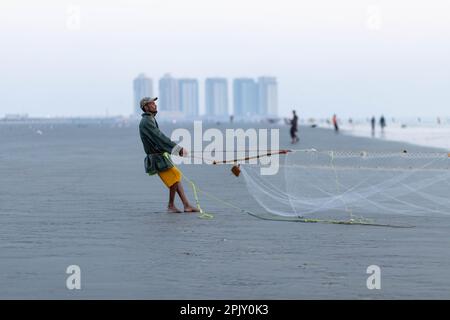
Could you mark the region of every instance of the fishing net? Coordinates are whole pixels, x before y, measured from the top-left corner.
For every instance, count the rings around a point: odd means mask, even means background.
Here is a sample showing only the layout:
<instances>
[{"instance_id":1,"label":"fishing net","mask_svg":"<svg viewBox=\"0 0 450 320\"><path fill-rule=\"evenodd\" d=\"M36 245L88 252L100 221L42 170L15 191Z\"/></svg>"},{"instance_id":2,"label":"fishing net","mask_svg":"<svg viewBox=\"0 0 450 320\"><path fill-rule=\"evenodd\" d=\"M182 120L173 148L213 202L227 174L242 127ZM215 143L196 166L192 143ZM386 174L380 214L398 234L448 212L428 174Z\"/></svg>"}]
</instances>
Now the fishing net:
<instances>
[{"instance_id":1,"label":"fishing net","mask_svg":"<svg viewBox=\"0 0 450 320\"><path fill-rule=\"evenodd\" d=\"M291 152L279 157L279 171L273 175L261 175L261 166L254 164L243 164L240 168L250 193L267 212L278 216L291 217L327 217L346 219L355 217L387 215L450 215L450 155L446 153L414 153L346 152L304 150Z\"/></svg>"}]
</instances>

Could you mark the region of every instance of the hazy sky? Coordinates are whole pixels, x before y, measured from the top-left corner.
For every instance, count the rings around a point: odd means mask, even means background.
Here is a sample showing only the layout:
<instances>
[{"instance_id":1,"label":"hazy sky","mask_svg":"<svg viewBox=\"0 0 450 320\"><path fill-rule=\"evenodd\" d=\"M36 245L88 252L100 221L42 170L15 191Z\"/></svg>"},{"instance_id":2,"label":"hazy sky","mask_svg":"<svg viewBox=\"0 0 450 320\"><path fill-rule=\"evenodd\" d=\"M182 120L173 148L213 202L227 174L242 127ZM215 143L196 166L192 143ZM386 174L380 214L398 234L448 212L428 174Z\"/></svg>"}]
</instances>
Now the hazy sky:
<instances>
[{"instance_id":1,"label":"hazy sky","mask_svg":"<svg viewBox=\"0 0 450 320\"><path fill-rule=\"evenodd\" d=\"M450 116L450 0L309 0L170 0L82 1L46 0L36 1L2 0L0 4L0 116L6 113L28 113L34 116L59 115L103 115L130 114L132 110L132 78L144 71L156 84L163 73L170 72L176 77L195 77L201 80L201 113L204 108L204 78L210 76L228 77L269 75L278 77L280 113L285 115L294 107L304 116L327 116L335 112L342 116L370 116L374 114L428 116Z\"/></svg>"}]
</instances>

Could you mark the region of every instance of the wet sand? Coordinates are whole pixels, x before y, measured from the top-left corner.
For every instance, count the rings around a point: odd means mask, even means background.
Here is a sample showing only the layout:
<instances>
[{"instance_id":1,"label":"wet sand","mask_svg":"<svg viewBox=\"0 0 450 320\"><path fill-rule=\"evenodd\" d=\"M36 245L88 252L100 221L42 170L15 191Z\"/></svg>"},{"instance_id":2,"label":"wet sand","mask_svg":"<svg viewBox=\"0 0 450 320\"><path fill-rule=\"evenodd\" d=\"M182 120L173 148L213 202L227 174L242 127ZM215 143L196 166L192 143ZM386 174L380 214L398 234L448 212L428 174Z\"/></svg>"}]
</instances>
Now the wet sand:
<instances>
[{"instance_id":1,"label":"wet sand","mask_svg":"<svg viewBox=\"0 0 450 320\"><path fill-rule=\"evenodd\" d=\"M216 216L211 220L202 220L191 214L164 214L168 192L158 178L143 173L143 152L136 125L120 128L107 125L0 125L0 298L22 298L33 299L58 298L217 299L275 299L346 298L371 299L450 298L450 217L401 217L399 221L417 226L412 229L401 229L262 221L202 197L202 207ZM228 166L202 166L182 166L184 173L196 181L199 186L224 199L256 212L261 210L248 192L243 179L232 176ZM299 148L350 150L429 150L408 144L334 134L331 130L301 127ZM82 290L66 290L66 267L74 264L81 266ZM366 286L366 267L374 264L381 267L381 290L368 290ZM288 128L281 127L281 147L290 147ZM162 129L170 133L172 126L161 124Z\"/></svg>"}]
</instances>

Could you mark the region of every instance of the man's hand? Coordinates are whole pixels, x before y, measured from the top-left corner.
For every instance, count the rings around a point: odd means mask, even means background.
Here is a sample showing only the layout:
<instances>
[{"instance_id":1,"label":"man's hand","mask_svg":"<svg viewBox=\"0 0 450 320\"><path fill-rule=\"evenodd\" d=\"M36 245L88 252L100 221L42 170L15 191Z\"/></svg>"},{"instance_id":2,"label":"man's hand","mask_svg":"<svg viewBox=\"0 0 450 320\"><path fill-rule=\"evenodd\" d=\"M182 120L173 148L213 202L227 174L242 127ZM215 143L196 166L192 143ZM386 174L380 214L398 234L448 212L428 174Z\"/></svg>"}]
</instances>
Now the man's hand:
<instances>
[{"instance_id":1,"label":"man's hand","mask_svg":"<svg viewBox=\"0 0 450 320\"><path fill-rule=\"evenodd\" d=\"M180 156L183 157L187 157L188 155L188 151L184 148L182 148L179 153Z\"/></svg>"}]
</instances>

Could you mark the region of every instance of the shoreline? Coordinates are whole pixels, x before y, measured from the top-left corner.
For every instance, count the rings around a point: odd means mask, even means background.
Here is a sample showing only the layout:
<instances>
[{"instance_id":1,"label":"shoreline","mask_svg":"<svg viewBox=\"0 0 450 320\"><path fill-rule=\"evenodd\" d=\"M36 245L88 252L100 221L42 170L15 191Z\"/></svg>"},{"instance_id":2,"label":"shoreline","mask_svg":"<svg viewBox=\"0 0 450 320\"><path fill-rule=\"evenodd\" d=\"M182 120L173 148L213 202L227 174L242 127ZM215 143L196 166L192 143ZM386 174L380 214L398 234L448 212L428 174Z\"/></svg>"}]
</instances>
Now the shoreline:
<instances>
[{"instance_id":1,"label":"shoreline","mask_svg":"<svg viewBox=\"0 0 450 320\"><path fill-rule=\"evenodd\" d=\"M356 126L352 128L347 126L342 128L343 133L351 136L358 137L374 138L383 141L402 142L419 146L425 147L438 148L444 151L450 151L450 130L450 126L430 127L425 126L405 127L406 128L398 127L390 127L385 129L383 134L378 129L372 137L370 126Z\"/></svg>"}]
</instances>

